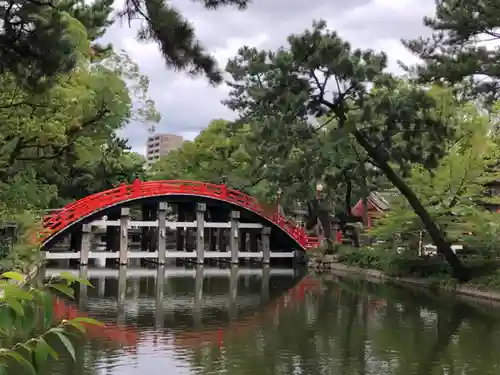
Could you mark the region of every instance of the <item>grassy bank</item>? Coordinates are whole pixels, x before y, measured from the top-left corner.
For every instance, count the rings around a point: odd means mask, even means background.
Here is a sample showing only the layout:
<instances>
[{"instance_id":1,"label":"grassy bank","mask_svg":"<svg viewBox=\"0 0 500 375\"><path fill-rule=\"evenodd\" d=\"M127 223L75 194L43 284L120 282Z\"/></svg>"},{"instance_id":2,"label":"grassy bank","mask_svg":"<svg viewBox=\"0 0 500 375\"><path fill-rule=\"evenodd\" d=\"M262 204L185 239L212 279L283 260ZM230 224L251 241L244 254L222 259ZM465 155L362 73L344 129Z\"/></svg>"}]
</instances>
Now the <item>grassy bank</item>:
<instances>
[{"instance_id":1,"label":"grassy bank","mask_svg":"<svg viewBox=\"0 0 500 375\"><path fill-rule=\"evenodd\" d=\"M380 271L389 278L403 278L420 279L427 284L437 286L451 290L455 290L459 286L465 286L487 291L491 290L500 292L500 261L489 259L479 256L461 256L462 261L471 270L472 278L468 283L460 284L451 277L451 271L447 263L439 257L422 258L405 254L400 254L376 247L369 247L353 248L349 246L340 246L334 255L326 255L319 249L312 256L334 259L336 263L361 269Z\"/></svg>"}]
</instances>

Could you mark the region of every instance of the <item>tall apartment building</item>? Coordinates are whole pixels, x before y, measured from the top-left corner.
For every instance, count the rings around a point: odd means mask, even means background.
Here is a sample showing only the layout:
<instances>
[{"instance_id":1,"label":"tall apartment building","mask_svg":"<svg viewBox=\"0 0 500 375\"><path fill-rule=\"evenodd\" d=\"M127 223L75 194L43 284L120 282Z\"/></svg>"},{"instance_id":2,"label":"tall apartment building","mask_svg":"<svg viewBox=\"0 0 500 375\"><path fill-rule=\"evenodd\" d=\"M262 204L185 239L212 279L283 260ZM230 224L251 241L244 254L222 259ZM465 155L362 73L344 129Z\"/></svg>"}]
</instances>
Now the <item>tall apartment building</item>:
<instances>
[{"instance_id":1,"label":"tall apartment building","mask_svg":"<svg viewBox=\"0 0 500 375\"><path fill-rule=\"evenodd\" d=\"M183 137L178 135L172 134L156 134L149 137L148 138L146 150L147 165L150 166L157 161L163 156L167 155L171 151L177 149L181 146L184 141Z\"/></svg>"}]
</instances>

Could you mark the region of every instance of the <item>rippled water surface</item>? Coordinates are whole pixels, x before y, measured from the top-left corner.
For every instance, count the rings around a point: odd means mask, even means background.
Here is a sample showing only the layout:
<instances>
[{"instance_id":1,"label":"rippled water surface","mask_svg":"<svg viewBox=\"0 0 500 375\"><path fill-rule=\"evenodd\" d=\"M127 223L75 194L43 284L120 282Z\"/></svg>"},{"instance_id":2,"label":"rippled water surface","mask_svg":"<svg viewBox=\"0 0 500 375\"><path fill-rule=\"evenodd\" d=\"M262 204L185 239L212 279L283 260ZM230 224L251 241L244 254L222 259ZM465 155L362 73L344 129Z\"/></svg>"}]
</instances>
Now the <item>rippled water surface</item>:
<instances>
[{"instance_id":1,"label":"rippled water surface","mask_svg":"<svg viewBox=\"0 0 500 375\"><path fill-rule=\"evenodd\" d=\"M206 374L262 375L271 374L381 374L415 375L451 374L500 375L500 312L491 308L406 289L333 278L319 279L289 269L205 268L130 269L126 270L90 269L86 275L95 287L78 290L78 307L63 301L56 302L56 312L60 317L86 314L106 322L106 327L91 329L88 340L77 345L76 362L66 359L49 365L44 375L151 375ZM48 276L59 271L47 270Z\"/></svg>"}]
</instances>

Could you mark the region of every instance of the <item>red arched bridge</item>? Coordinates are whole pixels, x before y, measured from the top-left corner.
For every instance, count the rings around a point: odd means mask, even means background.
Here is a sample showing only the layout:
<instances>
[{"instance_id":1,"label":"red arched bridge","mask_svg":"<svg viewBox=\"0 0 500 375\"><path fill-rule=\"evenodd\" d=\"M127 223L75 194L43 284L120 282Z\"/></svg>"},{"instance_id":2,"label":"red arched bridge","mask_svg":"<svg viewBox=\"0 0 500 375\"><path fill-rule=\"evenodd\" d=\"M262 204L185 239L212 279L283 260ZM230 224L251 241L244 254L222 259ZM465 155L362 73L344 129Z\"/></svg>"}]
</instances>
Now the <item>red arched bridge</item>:
<instances>
[{"instance_id":1,"label":"red arched bridge","mask_svg":"<svg viewBox=\"0 0 500 375\"><path fill-rule=\"evenodd\" d=\"M89 257L118 258L123 265L129 257L157 257L161 264L164 259L165 251L173 257L184 257L187 252L200 261L200 251L206 257L210 256L222 258L227 254L233 261L237 262L238 254L246 245L248 253L259 253L266 259L266 248L307 250L318 245L318 239L308 235L303 227L276 212L265 209L255 198L223 185L193 181L173 180L144 182L137 180L132 183L94 194L72 203L44 218L42 231L39 238L43 250L48 250L65 236L71 233L73 250L78 249L78 256L75 252L57 255L52 253L50 259L60 259L73 258L78 259L85 264ZM129 237L132 230L140 231L141 243L149 243L148 255L143 251L141 256L136 256L129 249ZM107 251L91 251L92 238L95 234L95 227L106 230ZM177 234L177 248L179 255L175 256L164 247L170 229ZM135 205L140 205L142 209L142 217L138 222L133 220L131 208ZM256 244L264 248L256 252ZM190 250L188 245L190 237L192 241ZM170 220L172 216L176 216L175 222ZM207 252L201 248L213 249ZM174 214L171 207L177 208Z\"/></svg>"}]
</instances>

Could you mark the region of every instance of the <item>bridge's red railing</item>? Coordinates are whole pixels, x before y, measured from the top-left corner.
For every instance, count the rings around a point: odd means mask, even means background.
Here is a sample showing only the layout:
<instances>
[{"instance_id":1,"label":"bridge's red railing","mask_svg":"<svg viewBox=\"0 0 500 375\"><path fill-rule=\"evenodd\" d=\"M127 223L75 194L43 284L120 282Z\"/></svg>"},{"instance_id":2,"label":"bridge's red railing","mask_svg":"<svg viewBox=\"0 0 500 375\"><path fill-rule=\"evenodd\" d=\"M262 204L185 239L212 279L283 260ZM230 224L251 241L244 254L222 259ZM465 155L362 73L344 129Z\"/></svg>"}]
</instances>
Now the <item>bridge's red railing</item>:
<instances>
[{"instance_id":1,"label":"bridge's red railing","mask_svg":"<svg viewBox=\"0 0 500 375\"><path fill-rule=\"evenodd\" d=\"M45 217L43 221L44 230L40 234L39 239L42 244L46 243L49 239L83 218L117 204L138 199L168 195L187 195L205 197L219 200L237 205L253 212L265 218L283 230L299 244L305 250L318 246L317 238L309 236L304 229L291 220L275 212L270 212L260 205L256 199L239 191L229 188L225 185L220 185L195 181L183 180L151 181L143 182L136 179L132 184L120 186L112 189L94 194L69 204L62 209Z\"/></svg>"}]
</instances>

